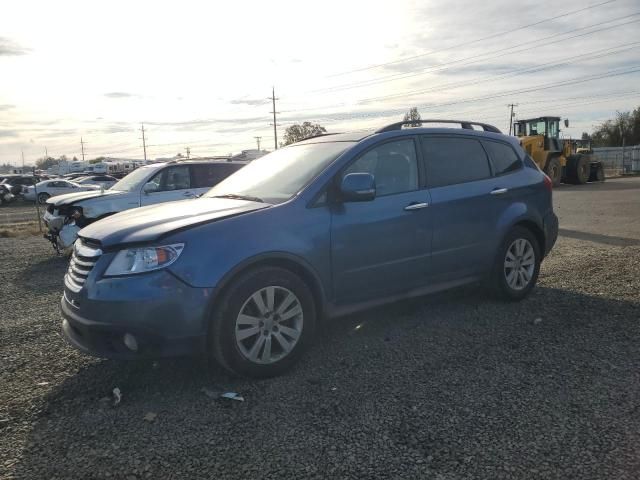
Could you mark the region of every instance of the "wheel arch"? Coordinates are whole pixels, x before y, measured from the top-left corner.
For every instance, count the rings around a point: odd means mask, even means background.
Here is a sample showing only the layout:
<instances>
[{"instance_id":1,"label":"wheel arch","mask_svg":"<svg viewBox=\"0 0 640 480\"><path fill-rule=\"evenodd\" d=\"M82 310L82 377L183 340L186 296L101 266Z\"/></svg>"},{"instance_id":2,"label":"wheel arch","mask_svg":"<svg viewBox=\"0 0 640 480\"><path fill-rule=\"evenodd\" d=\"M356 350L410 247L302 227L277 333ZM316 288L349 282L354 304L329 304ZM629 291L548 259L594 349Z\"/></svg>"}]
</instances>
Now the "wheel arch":
<instances>
[{"instance_id":1,"label":"wheel arch","mask_svg":"<svg viewBox=\"0 0 640 480\"><path fill-rule=\"evenodd\" d=\"M546 250L545 239L545 235L543 230L537 223L530 219L521 219L512 225L511 229L515 227L522 227L527 229L535 236L542 255L543 257Z\"/></svg>"},{"instance_id":2,"label":"wheel arch","mask_svg":"<svg viewBox=\"0 0 640 480\"><path fill-rule=\"evenodd\" d=\"M252 257L242 262L232 269L225 275L214 289L212 295L212 299L208 307L205 322L208 322L216 308L235 279L251 270L263 267L278 267L288 270L297 275L302 279L309 288L312 294L317 312L317 318L322 319L326 311L326 304L327 300L326 293L319 275L311 265L303 259L294 255L283 252L276 252L272 253L267 253Z\"/></svg>"}]
</instances>

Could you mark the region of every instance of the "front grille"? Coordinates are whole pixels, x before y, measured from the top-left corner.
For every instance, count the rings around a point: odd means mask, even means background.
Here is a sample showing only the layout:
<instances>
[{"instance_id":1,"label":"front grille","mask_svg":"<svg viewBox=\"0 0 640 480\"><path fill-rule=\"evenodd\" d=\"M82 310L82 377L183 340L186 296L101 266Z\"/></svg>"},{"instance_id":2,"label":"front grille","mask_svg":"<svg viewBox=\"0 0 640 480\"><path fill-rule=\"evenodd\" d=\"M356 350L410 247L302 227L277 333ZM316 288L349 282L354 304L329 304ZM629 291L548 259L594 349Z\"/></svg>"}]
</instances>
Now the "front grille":
<instances>
[{"instance_id":1,"label":"front grille","mask_svg":"<svg viewBox=\"0 0 640 480\"><path fill-rule=\"evenodd\" d=\"M76 293L80 292L89 274L103 252L98 248L94 248L86 245L82 239L78 239L74 245L73 251L68 270L65 276L65 285L72 291Z\"/></svg>"}]
</instances>

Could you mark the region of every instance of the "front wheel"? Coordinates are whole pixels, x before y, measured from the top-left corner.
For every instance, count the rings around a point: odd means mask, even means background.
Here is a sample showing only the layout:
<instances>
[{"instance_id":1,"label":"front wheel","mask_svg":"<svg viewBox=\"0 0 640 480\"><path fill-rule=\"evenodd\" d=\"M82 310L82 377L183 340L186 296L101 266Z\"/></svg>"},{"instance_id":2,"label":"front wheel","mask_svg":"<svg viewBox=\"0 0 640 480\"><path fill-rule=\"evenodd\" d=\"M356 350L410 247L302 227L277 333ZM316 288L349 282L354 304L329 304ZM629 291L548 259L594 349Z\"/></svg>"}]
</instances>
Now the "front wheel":
<instances>
[{"instance_id":1,"label":"front wheel","mask_svg":"<svg viewBox=\"0 0 640 480\"><path fill-rule=\"evenodd\" d=\"M229 289L225 294L213 315L211 327L209 344L218 363L232 373L245 376L262 378L277 375L291 367L299 358L312 339L315 331L316 311L312 294L302 279L288 270L275 267L264 267L250 271L234 281Z\"/></svg>"},{"instance_id":2,"label":"front wheel","mask_svg":"<svg viewBox=\"0 0 640 480\"><path fill-rule=\"evenodd\" d=\"M49 194L42 192L44 193L39 193L37 199L38 197L38 203L41 204L45 204L48 199L50 196Z\"/></svg>"},{"instance_id":3,"label":"front wheel","mask_svg":"<svg viewBox=\"0 0 640 480\"><path fill-rule=\"evenodd\" d=\"M541 261L540 247L537 240L529 229L522 227L514 227L505 238L496 257L493 274L493 282L496 292L503 298L509 300L520 300L527 296L534 287L538 278Z\"/></svg>"}]
</instances>

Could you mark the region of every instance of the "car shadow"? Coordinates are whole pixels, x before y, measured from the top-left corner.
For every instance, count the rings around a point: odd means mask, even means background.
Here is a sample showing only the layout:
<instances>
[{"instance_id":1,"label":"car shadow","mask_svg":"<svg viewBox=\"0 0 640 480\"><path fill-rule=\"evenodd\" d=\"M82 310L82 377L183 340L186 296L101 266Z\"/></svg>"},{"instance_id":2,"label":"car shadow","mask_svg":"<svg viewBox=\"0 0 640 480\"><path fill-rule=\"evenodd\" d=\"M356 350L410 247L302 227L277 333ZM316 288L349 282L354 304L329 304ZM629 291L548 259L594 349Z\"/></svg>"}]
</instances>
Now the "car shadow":
<instances>
[{"instance_id":1,"label":"car shadow","mask_svg":"<svg viewBox=\"0 0 640 480\"><path fill-rule=\"evenodd\" d=\"M380 423L385 415L404 419L413 404L438 412L421 421L414 415L415 429L439 433L446 438L424 440L424 445L407 445L405 426L385 424L391 439L385 448L415 448L419 455L435 456L441 444L465 454L456 436L473 433L473 426L466 427L451 417L456 412L471 411L502 418L491 405L503 405L506 413L525 409L531 424L555 429L556 411L567 411L566 399L553 391L566 388L550 375L571 375L579 369L580 374L566 381L581 389L600 390L601 375L617 367L616 375L628 375L611 356L616 343L629 338L630 326L638 320L639 304L540 286L522 303L504 303L487 297L481 289L469 287L377 308L327 322L315 344L296 367L280 377L258 381L231 377L201 358L128 361L90 360L43 395L34 407L37 412L13 475L17 478L37 476L34 472L48 472L47 477L94 478L91 472L109 471L113 478L148 475L152 478L165 478L183 473L171 464L176 455L198 456L200 462L217 464L216 455L224 456L225 465L237 464L235 478L243 478L242 464L279 453L275 446L296 437L296 463L327 462L317 444L305 444L308 435L328 447L347 430L367 431L368 423ZM521 442L505 420L490 425L487 441L509 439L509 448ZM513 371L513 382L494 386L496 372ZM219 399L220 392L239 392L246 401ZM112 390L118 387L123 398L116 407ZM540 391L529 389L528 385L550 385ZM610 347L601 349L603 336L609 337ZM284 407L287 415L268 414ZM382 448L372 436L371 449ZM50 268L63 268L52 258ZM451 432L453 424L462 431Z\"/></svg>"},{"instance_id":2,"label":"car shadow","mask_svg":"<svg viewBox=\"0 0 640 480\"><path fill-rule=\"evenodd\" d=\"M60 279L64 276L69 264L69 260L67 257L55 255L52 251L52 256L41 261L28 264L21 275L18 276L17 281L26 291L35 295L40 295L44 293L50 293L58 291L62 294L63 286Z\"/></svg>"},{"instance_id":3,"label":"car shadow","mask_svg":"<svg viewBox=\"0 0 640 480\"><path fill-rule=\"evenodd\" d=\"M640 240L638 239L593 233L568 229L564 228L560 228L558 234L565 237L581 240L589 241L602 244L616 246L635 246L640 245Z\"/></svg>"}]
</instances>

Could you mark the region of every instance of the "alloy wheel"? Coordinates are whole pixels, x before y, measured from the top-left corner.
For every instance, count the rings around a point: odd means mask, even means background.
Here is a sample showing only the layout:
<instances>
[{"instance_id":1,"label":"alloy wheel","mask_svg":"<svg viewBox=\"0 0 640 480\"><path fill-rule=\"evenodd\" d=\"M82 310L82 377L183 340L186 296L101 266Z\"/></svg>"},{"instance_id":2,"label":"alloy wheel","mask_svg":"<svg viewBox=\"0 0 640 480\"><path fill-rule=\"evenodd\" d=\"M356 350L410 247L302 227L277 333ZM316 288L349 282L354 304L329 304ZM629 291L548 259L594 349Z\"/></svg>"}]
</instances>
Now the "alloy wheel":
<instances>
[{"instance_id":1,"label":"alloy wheel","mask_svg":"<svg viewBox=\"0 0 640 480\"><path fill-rule=\"evenodd\" d=\"M235 330L236 345L243 356L251 362L261 364L271 364L277 362L291 353L301 337L304 319L302 306L299 299L293 292L286 288L278 286L267 286L253 293L244 303L236 319Z\"/></svg>"},{"instance_id":2,"label":"alloy wheel","mask_svg":"<svg viewBox=\"0 0 640 480\"><path fill-rule=\"evenodd\" d=\"M520 238L512 242L506 253L504 263L504 274L508 286L514 290L521 290L527 287L531 281L535 270L535 251L532 245L527 239Z\"/></svg>"}]
</instances>

